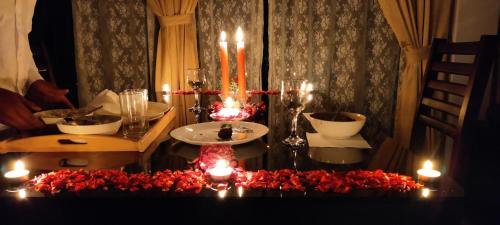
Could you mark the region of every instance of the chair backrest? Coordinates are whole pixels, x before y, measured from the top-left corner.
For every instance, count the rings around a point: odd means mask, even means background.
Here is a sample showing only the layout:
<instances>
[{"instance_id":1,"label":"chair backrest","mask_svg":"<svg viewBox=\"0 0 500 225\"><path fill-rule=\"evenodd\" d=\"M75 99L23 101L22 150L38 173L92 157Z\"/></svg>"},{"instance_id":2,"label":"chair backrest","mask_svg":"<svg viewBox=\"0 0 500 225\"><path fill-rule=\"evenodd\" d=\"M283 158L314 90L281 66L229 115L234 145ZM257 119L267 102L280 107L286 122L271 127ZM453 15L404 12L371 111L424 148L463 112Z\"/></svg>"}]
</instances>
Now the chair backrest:
<instances>
[{"instance_id":1,"label":"chair backrest","mask_svg":"<svg viewBox=\"0 0 500 225\"><path fill-rule=\"evenodd\" d=\"M414 135L421 135L424 127L430 127L452 138L453 144L450 165L447 172L454 177L456 168L464 149L468 144L470 133L477 119L484 94L492 63L496 52L495 47L498 40L497 36L486 35L481 37L481 41L475 42L449 43L444 39L434 39L431 48L431 54L426 69L422 88L419 96L416 116L414 124ZM474 56L473 63L468 63L448 62L452 55L469 55ZM450 75L454 75L467 80L466 84L450 81Z\"/></svg>"}]
</instances>

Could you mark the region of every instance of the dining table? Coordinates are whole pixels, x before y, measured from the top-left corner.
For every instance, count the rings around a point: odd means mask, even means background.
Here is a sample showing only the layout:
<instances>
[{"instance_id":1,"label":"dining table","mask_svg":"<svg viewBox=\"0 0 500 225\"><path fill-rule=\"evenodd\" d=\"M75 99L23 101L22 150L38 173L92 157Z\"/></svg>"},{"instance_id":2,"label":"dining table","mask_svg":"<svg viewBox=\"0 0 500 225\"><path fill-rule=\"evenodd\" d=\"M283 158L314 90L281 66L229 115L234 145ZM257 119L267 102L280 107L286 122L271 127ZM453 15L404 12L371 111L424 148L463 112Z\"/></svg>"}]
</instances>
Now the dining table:
<instances>
[{"instance_id":1,"label":"dining table","mask_svg":"<svg viewBox=\"0 0 500 225\"><path fill-rule=\"evenodd\" d=\"M53 222L95 221L104 216L110 224L131 219L142 222L150 221L152 223L175 221L191 224L201 222L256 224L254 223L267 223L334 224L339 223L358 224L379 221L389 224L457 224L465 220L465 192L463 186L444 173L430 189L422 187L401 191L380 189L354 189L346 192L322 191L309 187L302 190L264 189L244 188L229 182L223 190L207 186L196 192L179 192L174 189L166 190L155 189L134 191L113 189L105 190L83 190L78 192L62 191L58 193L46 193L26 188L21 195L18 190L25 184L11 184L2 177L0 187L0 218L4 217L14 221L37 221L47 225ZM283 170L299 172L314 171L325 171L339 173L345 173L352 171L367 170L376 149L355 149L362 152L362 161L354 163L339 163L337 152L347 151L345 149L309 147L307 143L298 147L290 147L278 141L286 137L273 137L269 135L280 135L279 132L272 132L256 140L232 146L237 166L246 171L276 171ZM139 166L129 165L116 168L130 174L142 172L149 176L162 171L179 171L192 170L200 153L200 146L186 143L170 137L160 144L148 159L149 168L146 172ZM173 104L181 114L181 105L194 97L190 93L176 94L159 92L151 98L164 102L167 94L169 104ZM209 94L202 95L202 105L205 109L197 117L199 123L211 120L207 110L212 103L219 100L217 95ZM280 96L272 95L263 95L255 98L268 104ZM51 170L30 170L30 179ZM2 156L2 165L19 154L7 155ZM417 172L402 174L418 181ZM266 117L256 122L267 125ZM310 126L303 129L313 132Z\"/></svg>"}]
</instances>

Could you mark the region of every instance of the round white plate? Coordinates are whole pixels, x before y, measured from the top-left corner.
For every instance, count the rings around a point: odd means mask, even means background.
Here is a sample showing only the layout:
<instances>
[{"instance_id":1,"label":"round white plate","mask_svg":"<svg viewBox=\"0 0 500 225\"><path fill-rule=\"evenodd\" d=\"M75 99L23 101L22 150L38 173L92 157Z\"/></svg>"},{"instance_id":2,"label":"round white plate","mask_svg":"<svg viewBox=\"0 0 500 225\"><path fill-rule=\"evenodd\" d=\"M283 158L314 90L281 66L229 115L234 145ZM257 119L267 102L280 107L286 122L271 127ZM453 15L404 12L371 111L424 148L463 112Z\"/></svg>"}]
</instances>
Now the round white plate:
<instances>
[{"instance_id":1,"label":"round white plate","mask_svg":"<svg viewBox=\"0 0 500 225\"><path fill-rule=\"evenodd\" d=\"M147 120L154 120L159 118L163 116L165 112L167 112L169 108L169 107L167 104L158 102L148 102L148 109L146 115Z\"/></svg>"},{"instance_id":2,"label":"round white plate","mask_svg":"<svg viewBox=\"0 0 500 225\"><path fill-rule=\"evenodd\" d=\"M220 122L208 122L188 125L176 129L171 132L171 136L176 139L190 144L196 145L217 144L221 144L236 145L246 143L252 141L261 137L267 134L269 130L266 126L257 123L236 121L231 122L233 125L233 138L235 135L235 131L238 126L244 129L249 129L253 132L246 132L246 137L242 139L236 140L223 141L219 140L218 136L218 132L222 124L227 124L228 122Z\"/></svg>"}]
</instances>

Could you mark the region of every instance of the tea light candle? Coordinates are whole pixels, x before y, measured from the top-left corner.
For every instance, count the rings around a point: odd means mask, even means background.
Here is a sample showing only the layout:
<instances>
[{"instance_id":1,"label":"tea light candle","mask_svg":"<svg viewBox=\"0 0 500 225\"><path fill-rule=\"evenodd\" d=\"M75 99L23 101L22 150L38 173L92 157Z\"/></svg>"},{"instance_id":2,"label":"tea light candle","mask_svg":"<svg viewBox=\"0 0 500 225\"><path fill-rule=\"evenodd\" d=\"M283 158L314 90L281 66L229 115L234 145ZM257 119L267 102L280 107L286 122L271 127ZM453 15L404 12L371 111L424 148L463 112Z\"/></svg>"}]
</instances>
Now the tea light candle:
<instances>
[{"instance_id":1,"label":"tea light candle","mask_svg":"<svg viewBox=\"0 0 500 225\"><path fill-rule=\"evenodd\" d=\"M231 175L233 171L233 169L227 165L229 165L229 163L225 160L218 160L216 163L215 167L208 169L207 171L211 177L214 181L226 181Z\"/></svg>"},{"instance_id":2,"label":"tea light candle","mask_svg":"<svg viewBox=\"0 0 500 225\"><path fill-rule=\"evenodd\" d=\"M417 171L418 177L418 181L421 182L429 182L433 181L439 177L441 176L441 172L438 171L433 169L433 165L431 161L430 160L426 160L424 164L422 169L420 169Z\"/></svg>"},{"instance_id":3,"label":"tea light candle","mask_svg":"<svg viewBox=\"0 0 500 225\"><path fill-rule=\"evenodd\" d=\"M9 171L4 174L4 177L8 179L9 181L14 182L22 182L28 180L28 178L29 170L26 170L25 167L24 163L22 161L18 160L19 161L16 161L14 166L14 170Z\"/></svg>"},{"instance_id":4,"label":"tea light candle","mask_svg":"<svg viewBox=\"0 0 500 225\"><path fill-rule=\"evenodd\" d=\"M232 97L227 97L223 104L224 107L219 111L219 114L224 117L234 117L238 115L240 113L239 104L236 100L235 102Z\"/></svg>"}]
</instances>

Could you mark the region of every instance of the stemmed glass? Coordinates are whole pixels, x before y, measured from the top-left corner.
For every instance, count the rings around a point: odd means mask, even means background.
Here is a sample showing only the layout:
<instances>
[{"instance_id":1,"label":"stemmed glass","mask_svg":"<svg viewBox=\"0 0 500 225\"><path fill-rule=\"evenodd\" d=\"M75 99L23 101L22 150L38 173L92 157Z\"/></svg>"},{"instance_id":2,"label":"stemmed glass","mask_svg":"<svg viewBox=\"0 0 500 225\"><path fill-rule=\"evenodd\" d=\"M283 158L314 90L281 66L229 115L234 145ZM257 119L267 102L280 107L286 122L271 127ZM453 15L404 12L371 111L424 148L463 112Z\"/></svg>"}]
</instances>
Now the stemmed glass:
<instances>
[{"instance_id":1,"label":"stemmed glass","mask_svg":"<svg viewBox=\"0 0 500 225\"><path fill-rule=\"evenodd\" d=\"M283 140L283 143L292 147L299 147L305 144L305 140L301 138L297 135L297 125L298 117L305 107L306 104L312 99L312 95L313 85L309 83L304 79L291 79L287 80L282 80L281 85L281 102L292 115L293 119L292 118L291 131L290 136Z\"/></svg>"},{"instance_id":2,"label":"stemmed glass","mask_svg":"<svg viewBox=\"0 0 500 225\"><path fill-rule=\"evenodd\" d=\"M201 93L202 89L206 82L205 74L203 69L199 68L188 68L185 72L187 82L194 92L195 100L195 105L188 109L190 110L190 111L195 113L196 119L199 120L200 114L202 110L200 100L200 98L199 94Z\"/></svg>"}]
</instances>

